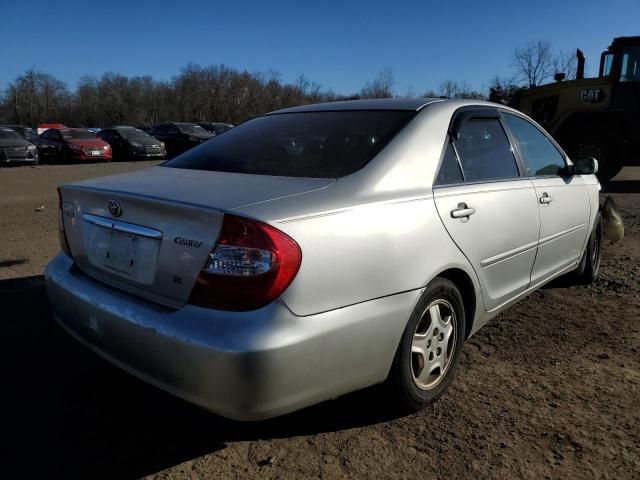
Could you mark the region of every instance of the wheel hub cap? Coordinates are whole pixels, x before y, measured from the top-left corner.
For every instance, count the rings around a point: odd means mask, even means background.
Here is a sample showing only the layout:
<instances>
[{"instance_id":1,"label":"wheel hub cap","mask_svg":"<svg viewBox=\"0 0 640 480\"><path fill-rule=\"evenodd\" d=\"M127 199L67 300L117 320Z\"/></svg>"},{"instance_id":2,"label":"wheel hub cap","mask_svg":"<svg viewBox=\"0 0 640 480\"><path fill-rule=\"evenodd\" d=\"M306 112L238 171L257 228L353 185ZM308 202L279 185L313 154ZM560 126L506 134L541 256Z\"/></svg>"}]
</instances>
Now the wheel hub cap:
<instances>
[{"instance_id":1,"label":"wheel hub cap","mask_svg":"<svg viewBox=\"0 0 640 480\"><path fill-rule=\"evenodd\" d=\"M432 302L426 309L416 327L412 341L411 358L412 373L415 384L421 389L426 390L431 389L440 383L449 367L457 336L456 327L455 311L449 302L441 299Z\"/></svg>"}]
</instances>

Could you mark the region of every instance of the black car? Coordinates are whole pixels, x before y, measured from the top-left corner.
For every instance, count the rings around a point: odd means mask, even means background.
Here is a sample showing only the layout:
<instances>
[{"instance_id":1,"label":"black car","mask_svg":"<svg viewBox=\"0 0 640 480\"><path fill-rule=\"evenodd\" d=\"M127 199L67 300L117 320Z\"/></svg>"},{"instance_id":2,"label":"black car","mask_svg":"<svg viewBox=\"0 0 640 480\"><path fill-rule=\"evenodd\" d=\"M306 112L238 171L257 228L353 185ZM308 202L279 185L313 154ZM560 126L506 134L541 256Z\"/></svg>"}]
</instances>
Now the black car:
<instances>
[{"instance_id":1,"label":"black car","mask_svg":"<svg viewBox=\"0 0 640 480\"><path fill-rule=\"evenodd\" d=\"M0 127L0 164L11 163L22 163L39 164L39 157L37 147L30 142L21 137L16 131L10 128Z\"/></svg>"},{"instance_id":2,"label":"black car","mask_svg":"<svg viewBox=\"0 0 640 480\"><path fill-rule=\"evenodd\" d=\"M156 125L150 132L150 135L165 143L167 157L172 157L180 154L208 140L214 136L198 125L193 123L164 123Z\"/></svg>"},{"instance_id":3,"label":"black car","mask_svg":"<svg viewBox=\"0 0 640 480\"><path fill-rule=\"evenodd\" d=\"M197 122L196 124L214 135L218 135L234 127L234 125L226 123L218 122Z\"/></svg>"},{"instance_id":4,"label":"black car","mask_svg":"<svg viewBox=\"0 0 640 480\"><path fill-rule=\"evenodd\" d=\"M118 160L164 159L166 154L165 149L165 144L141 130L130 126L115 126L100 130L97 134L98 137L110 144L113 152L113 159Z\"/></svg>"},{"instance_id":5,"label":"black car","mask_svg":"<svg viewBox=\"0 0 640 480\"><path fill-rule=\"evenodd\" d=\"M20 125L0 125L0 128L9 128L13 130L20 135L23 139L29 141L27 142L32 142L38 135L35 129L26 126Z\"/></svg>"}]
</instances>

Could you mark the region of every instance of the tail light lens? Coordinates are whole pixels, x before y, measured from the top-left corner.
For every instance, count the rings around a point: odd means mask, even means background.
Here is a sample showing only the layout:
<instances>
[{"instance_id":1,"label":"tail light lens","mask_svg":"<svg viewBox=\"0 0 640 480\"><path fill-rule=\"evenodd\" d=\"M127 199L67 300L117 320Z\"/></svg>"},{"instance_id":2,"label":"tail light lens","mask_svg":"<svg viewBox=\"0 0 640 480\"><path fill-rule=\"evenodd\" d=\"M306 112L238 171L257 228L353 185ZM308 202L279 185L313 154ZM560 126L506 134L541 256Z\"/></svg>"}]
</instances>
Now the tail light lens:
<instances>
[{"instance_id":1,"label":"tail light lens","mask_svg":"<svg viewBox=\"0 0 640 480\"><path fill-rule=\"evenodd\" d=\"M278 298L289 285L297 273L301 263L302 256L298 244L286 234L267 224L233 215L225 215L220 235L207 263L198 278L191 294L190 303L211 308L240 311L254 310L263 306Z\"/></svg>"},{"instance_id":2,"label":"tail light lens","mask_svg":"<svg viewBox=\"0 0 640 480\"><path fill-rule=\"evenodd\" d=\"M63 205L61 193L59 188L57 189L58 197L58 228L59 242L62 250L70 257L72 257L66 236L66 233L64 229L63 216Z\"/></svg>"}]
</instances>

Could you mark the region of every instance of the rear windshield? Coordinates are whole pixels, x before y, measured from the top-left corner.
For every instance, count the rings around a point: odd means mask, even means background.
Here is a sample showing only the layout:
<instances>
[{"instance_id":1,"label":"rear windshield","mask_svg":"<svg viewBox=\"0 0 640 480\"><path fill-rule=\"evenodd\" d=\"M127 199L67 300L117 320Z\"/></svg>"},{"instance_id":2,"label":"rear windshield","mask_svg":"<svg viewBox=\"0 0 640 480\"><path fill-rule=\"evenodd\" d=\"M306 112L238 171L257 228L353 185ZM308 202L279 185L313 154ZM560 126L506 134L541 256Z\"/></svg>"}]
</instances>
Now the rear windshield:
<instances>
[{"instance_id":1,"label":"rear windshield","mask_svg":"<svg viewBox=\"0 0 640 480\"><path fill-rule=\"evenodd\" d=\"M64 139L95 139L97 138L94 134L87 130L81 129L71 129L67 130L61 130Z\"/></svg>"},{"instance_id":2,"label":"rear windshield","mask_svg":"<svg viewBox=\"0 0 640 480\"><path fill-rule=\"evenodd\" d=\"M279 176L328 178L342 177L360 169L415 115L415 111L396 111L379 110L375 111L335 111L276 114L255 118L229 130L224 135L218 136L164 164L165 167Z\"/></svg>"},{"instance_id":3,"label":"rear windshield","mask_svg":"<svg viewBox=\"0 0 640 480\"><path fill-rule=\"evenodd\" d=\"M210 133L208 132L202 127L198 125L188 124L175 124L181 132L187 134L199 136L210 136Z\"/></svg>"}]
</instances>

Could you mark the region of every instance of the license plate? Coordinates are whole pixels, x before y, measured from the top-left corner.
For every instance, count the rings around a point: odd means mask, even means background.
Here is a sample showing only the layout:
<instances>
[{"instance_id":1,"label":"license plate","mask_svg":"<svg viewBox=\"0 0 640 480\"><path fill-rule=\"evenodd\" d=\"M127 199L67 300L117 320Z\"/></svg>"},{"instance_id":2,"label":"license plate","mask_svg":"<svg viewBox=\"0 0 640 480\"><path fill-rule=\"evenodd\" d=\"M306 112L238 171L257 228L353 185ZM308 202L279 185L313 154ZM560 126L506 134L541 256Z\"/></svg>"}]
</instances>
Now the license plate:
<instances>
[{"instance_id":1,"label":"license plate","mask_svg":"<svg viewBox=\"0 0 640 480\"><path fill-rule=\"evenodd\" d=\"M83 226L84 242L86 246L88 259L91 264L98 269L140 284L150 285L154 282L158 255L160 244L160 240L143 237L133 234L86 223Z\"/></svg>"},{"instance_id":2,"label":"license plate","mask_svg":"<svg viewBox=\"0 0 640 480\"><path fill-rule=\"evenodd\" d=\"M104 252L104 266L109 269L128 276L135 276L138 268L138 245L140 240L138 236L116 231L111 231L107 244L106 252Z\"/></svg>"},{"instance_id":3,"label":"license plate","mask_svg":"<svg viewBox=\"0 0 640 480\"><path fill-rule=\"evenodd\" d=\"M98 150L92 150L91 153L92 156L98 156L102 153Z\"/></svg>"}]
</instances>

